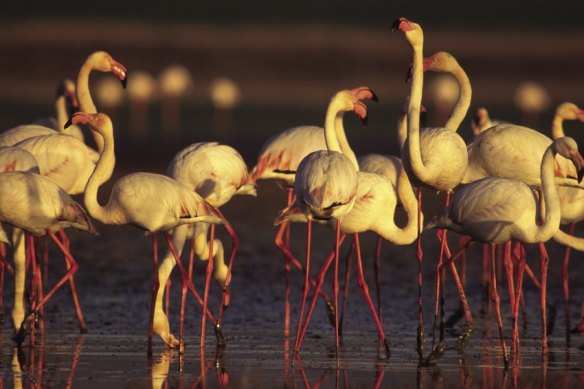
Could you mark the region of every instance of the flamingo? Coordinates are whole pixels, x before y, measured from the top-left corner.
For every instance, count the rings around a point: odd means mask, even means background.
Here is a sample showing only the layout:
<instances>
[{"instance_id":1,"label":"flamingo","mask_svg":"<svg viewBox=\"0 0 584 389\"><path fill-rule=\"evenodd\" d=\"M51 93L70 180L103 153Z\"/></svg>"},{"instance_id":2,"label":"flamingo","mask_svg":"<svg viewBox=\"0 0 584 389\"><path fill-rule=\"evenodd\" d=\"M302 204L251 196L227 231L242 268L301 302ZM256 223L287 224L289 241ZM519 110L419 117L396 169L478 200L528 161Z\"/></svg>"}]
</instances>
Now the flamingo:
<instances>
[{"instance_id":1,"label":"flamingo","mask_svg":"<svg viewBox=\"0 0 584 389\"><path fill-rule=\"evenodd\" d=\"M377 99L369 88L361 87L351 91L347 90L340 91L332 98L327 111L324 130L327 149L313 152L307 155L301 162L296 173L294 188L296 199L294 203L283 210L275 221L276 225L288 221L301 221L305 218L308 222L307 237L305 281L294 350L294 356L298 352L302 339L302 319L309 286L310 254L312 220L323 222L333 219L336 231L336 238L334 256L329 256L328 265L335 259L335 273L333 281L335 315L335 342L338 357L339 333L338 302L338 259L341 240L340 233L340 220L349 213L355 202L358 183L357 173L358 169L358 162L346 139L344 132L336 125L347 111L354 111L361 119L365 121L367 110L361 99ZM382 328L373 305L369 304L380 333L380 339L387 346ZM319 274L319 278L323 277L329 266L325 265ZM367 300L368 296L365 285L363 290ZM365 281L360 271L360 283Z\"/></svg>"},{"instance_id":2,"label":"flamingo","mask_svg":"<svg viewBox=\"0 0 584 389\"><path fill-rule=\"evenodd\" d=\"M33 236L40 236L49 235L61 250L69 264L67 272L43 298L33 308L27 319L23 320L17 332L17 341L23 342L29 322L64 282L72 278L78 267L77 263L66 245L56 237L55 232L64 228L72 227L95 234L95 229L81 205L76 202L62 189L47 177L35 173L14 171L1 173L0 186L0 220L24 231L28 234L28 246L32 261L33 272L36 266L34 249Z\"/></svg>"},{"instance_id":3,"label":"flamingo","mask_svg":"<svg viewBox=\"0 0 584 389\"><path fill-rule=\"evenodd\" d=\"M170 163L167 171L168 175L196 192L211 205L217 208L225 204L235 195L249 195L256 196L256 188L241 155L232 147L214 142L203 142L193 144L178 152ZM204 260L209 260L209 246L206 238L209 224L205 223L177 226L172 235L173 243L180 257L186 239L190 237L197 255ZM222 242L216 238L213 242L213 261L209 261L209 266L214 266L214 278L225 292L224 305L228 305L229 299L227 293L230 278L229 274L238 245L239 240L230 224L226 223L225 226L232 239L232 249L228 268L224 262L224 252ZM170 332L168 319L162 308L164 289L160 288L157 294L154 311L154 333L158 334L167 344L174 344L177 340ZM159 280L159 285L165 285L175 264L174 254L168 250L158 270ZM221 312L215 325L220 327Z\"/></svg>"},{"instance_id":4,"label":"flamingo","mask_svg":"<svg viewBox=\"0 0 584 389\"><path fill-rule=\"evenodd\" d=\"M496 125L503 124L506 122L499 120L495 119L491 119L489 113L487 109L483 107L479 107L475 112L475 114L471 122L471 129L475 137L487 129Z\"/></svg>"},{"instance_id":5,"label":"flamingo","mask_svg":"<svg viewBox=\"0 0 584 389\"><path fill-rule=\"evenodd\" d=\"M275 180L278 185L287 191L287 206L291 206L295 200L293 191L295 176L299 163L310 153L319 150L323 150L327 148L322 127L305 125L290 128L269 138L264 144L261 150L256 164L250 173L254 181L266 179ZM290 280L291 263L300 270L304 271L302 265L292 254L289 247L290 235L290 223L282 223L275 236L274 243L283 254L285 258L285 302L284 331L286 338L289 334L290 310L289 297L290 293L289 278ZM323 294L327 305L329 319L334 322L334 308L328 297ZM335 124L335 126L342 126L342 119Z\"/></svg>"},{"instance_id":6,"label":"flamingo","mask_svg":"<svg viewBox=\"0 0 584 389\"><path fill-rule=\"evenodd\" d=\"M456 191L451 203L446 210L433 219L427 227L447 228L458 233L468 235L474 240L494 245L515 240L525 243L542 243L553 237L558 232L561 216L559 199L554 180L555 157L558 153L573 162L578 171L578 182L583 174L584 159L578 151L578 146L572 138L564 137L556 140L547 148L542 159L540 171L540 179L542 187L542 198L546 209L540 212L539 200L533 190L521 180L497 177L488 177L471 183ZM542 318L542 352L547 353L547 333L545 311L547 266L549 261L544 245L540 244L541 256L541 296ZM493 266L492 268L493 296L496 306L498 324L505 364L508 364L499 305L499 300ZM519 277L513 308L513 335L514 345L518 343L517 321L519 292L521 288L521 277ZM518 273L522 276L524 265L524 257ZM464 291L460 290L461 300L465 301ZM447 262L451 263L458 254L454 254ZM542 224L535 223L541 215ZM465 246L458 251L464 251Z\"/></svg>"},{"instance_id":7,"label":"flamingo","mask_svg":"<svg viewBox=\"0 0 584 389\"><path fill-rule=\"evenodd\" d=\"M413 61L411 69L411 85L408 112L408 137L402 149L402 162L406 171L418 189L418 209L421 214L421 186L448 193L445 201L448 203L450 194L463 178L468 165L468 158L465 141L455 132L466 115L470 103L472 92L468 78L462 70L454 74L459 82L460 94L452 115L444 127L425 128L420 132L420 112L424 73L423 46L423 31L419 24L412 22L405 18L398 18L393 25L393 29L402 31L413 52ZM422 259L421 241L419 237L422 225L418 225L418 244L417 257L418 261L419 319L417 348L420 359L423 355L423 318L421 289L422 285L422 275L421 271ZM442 259L442 255L446 246L446 237L443 233L439 264ZM467 316L467 323L472 323L472 316ZM453 273L457 270L451 266ZM455 281L458 276L454 274Z\"/></svg>"},{"instance_id":8,"label":"flamingo","mask_svg":"<svg viewBox=\"0 0 584 389\"><path fill-rule=\"evenodd\" d=\"M157 234L162 233L170 246L183 275L182 289L190 288L194 293L194 287L191 281L186 279L186 274L167 232L181 225L200 222L213 223L221 223L225 221L217 211L192 190L169 177L162 175L142 172L129 174L119 179L114 185L107 204L103 206L96 200L99 187L111 177L115 165L113 127L110 117L102 113L92 114L80 112L73 115L71 124L85 124L100 135L104 142L100 158L87 183L84 194L85 205L90 215L104 224L120 225L130 224L149 232L152 236L154 271L152 290L152 301L150 313L149 341L152 337L154 308L154 302L158 288L158 277ZM204 347L205 320L208 313L206 304L208 296L208 273L203 308L201 335L201 348ZM149 353L152 345L149 344Z\"/></svg>"},{"instance_id":9,"label":"flamingo","mask_svg":"<svg viewBox=\"0 0 584 389\"><path fill-rule=\"evenodd\" d=\"M579 188L563 187L559 187L558 192L560 197L561 219L561 224L569 224L568 230L570 234L574 234L575 223L584 219L584 194ZM572 102L565 102L557 106L552 124L551 134L553 139L557 139L565 136L563 125L563 120L577 120L584 121L584 111ZM571 245L566 245L562 271L564 300L564 306L567 328L569 333L570 320L569 307L570 296L569 289L569 278L568 269ZM576 328L584 328L584 315Z\"/></svg>"}]
</instances>

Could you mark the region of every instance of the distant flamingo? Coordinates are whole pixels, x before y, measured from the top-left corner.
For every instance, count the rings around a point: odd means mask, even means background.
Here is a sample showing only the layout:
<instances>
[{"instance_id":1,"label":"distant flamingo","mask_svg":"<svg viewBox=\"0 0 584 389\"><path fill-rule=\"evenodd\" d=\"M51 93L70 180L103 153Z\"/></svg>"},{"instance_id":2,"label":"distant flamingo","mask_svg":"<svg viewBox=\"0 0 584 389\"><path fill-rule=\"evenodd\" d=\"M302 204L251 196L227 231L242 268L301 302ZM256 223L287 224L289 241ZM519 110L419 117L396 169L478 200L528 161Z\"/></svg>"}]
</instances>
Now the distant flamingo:
<instances>
[{"instance_id":1,"label":"distant flamingo","mask_svg":"<svg viewBox=\"0 0 584 389\"><path fill-rule=\"evenodd\" d=\"M547 267L549 260L543 244L558 232L561 217L559 199L554 181L555 154L559 153L573 162L581 177L584 160L578 151L577 144L573 139L565 137L555 141L547 148L540 165L543 201L546 209L541 212L539 201L531 188L520 180L496 177L489 177L470 183L457 191L446 211L440 214L429 223L428 227L447 228L458 233L468 235L474 240L492 244L498 244L516 240L526 243L540 243L541 259L542 351L547 353L547 333L545 312ZM492 266L492 277L494 298L497 306L497 314L502 346L506 365L508 363L505 347L494 270ZM518 343L517 320L519 301L519 292L521 288L521 277L518 282L513 309L514 328L513 333L514 344ZM523 258L520 267L520 275L525 263ZM535 223L541 214L542 224ZM451 263L456 257L458 253L447 260ZM460 299L465 300L463 290ZM463 252L465 246L458 251Z\"/></svg>"},{"instance_id":2,"label":"distant flamingo","mask_svg":"<svg viewBox=\"0 0 584 389\"><path fill-rule=\"evenodd\" d=\"M499 120L493 119L490 118L489 113L487 109L483 107L479 107L475 112L475 114L471 122L471 129L474 136L478 136L482 132L487 129L495 125L504 124L504 122Z\"/></svg>"},{"instance_id":3,"label":"distant flamingo","mask_svg":"<svg viewBox=\"0 0 584 389\"><path fill-rule=\"evenodd\" d=\"M79 112L72 117L72 124L88 124L91 130L97 132L104 140L103 150L93 173L87 183L84 195L85 204L91 216L103 223L116 225L129 224L136 226L152 234L154 265L154 271L150 317L149 341L152 337L154 308L154 302L158 289L158 275L157 234L163 233L183 274L182 286L183 291L188 288L195 292L192 282L186 278L186 274L167 232L181 225L199 222L220 223L224 221L220 214L189 188L166 176L152 173L134 173L122 177L114 185L107 204L102 207L97 200L97 193L100 186L111 177L115 165L113 127L112 123L108 116L101 113L91 114ZM206 305L203 305L201 336L201 347L204 347L205 320L208 313ZM207 301L207 287L203 301ZM147 351L151 352L151 343Z\"/></svg>"},{"instance_id":4,"label":"distant flamingo","mask_svg":"<svg viewBox=\"0 0 584 389\"><path fill-rule=\"evenodd\" d=\"M94 228L82 207L50 179L35 173L21 172L8 172L1 173L0 188L0 221L8 223L29 233L28 244L28 249L31 254L33 272L36 267L33 241L32 236L38 236L49 235L61 250L70 266L67 272L43 298L34 307L28 318L23 321L17 332L17 338L21 343L24 338L29 321L50 298L62 284L72 277L77 270L78 265L66 246L55 236L54 232L64 228L71 227L94 233Z\"/></svg>"},{"instance_id":5,"label":"distant flamingo","mask_svg":"<svg viewBox=\"0 0 584 389\"><path fill-rule=\"evenodd\" d=\"M413 60L411 71L410 101L408 111L408 138L402 149L402 160L404 167L414 184L418 189L418 208L421 213L421 186L448 193L446 200L448 204L450 194L463 178L468 164L468 157L465 143L456 131L467 113L472 93L469 80L462 70L455 75L459 81L460 93L458 101L450 118L444 127L426 128L420 131L420 112L424 74L423 43L424 36L420 25L403 18L398 18L393 25L393 30L397 29L403 32L413 52ZM423 318L421 289L422 285L422 275L421 271L422 259L421 241L419 237L417 254L418 264L419 316L418 339L418 357L423 358ZM444 231L442 237L439 264L446 245L446 235ZM471 322L472 318L467 315L467 322ZM420 235L421 225L418 226L418 236ZM451 266L451 271L455 272L455 268Z\"/></svg>"},{"instance_id":6,"label":"distant flamingo","mask_svg":"<svg viewBox=\"0 0 584 389\"><path fill-rule=\"evenodd\" d=\"M212 206L219 207L228 202L233 196L239 194L256 196L255 186L241 155L232 147L214 142L202 142L190 145L176 154L170 163L167 171L168 175L195 191ZM228 268L224 262L224 255L223 244L218 238L212 243L214 261L209 261L209 269L214 269L214 277L224 292L223 305L227 305L229 301L228 289L232 264L237 250L239 240L230 224L226 223L225 227L232 238L232 249ZM173 243L179 256L182 252L186 239L191 238L195 252L202 260L209 260L209 247L207 239L208 223L201 223L194 225L185 225L175 228L172 235ZM172 344L173 336L170 332L170 328L167 317L163 310L162 304L164 293L164 288L160 288L157 294L154 312L154 333L158 334L167 344ZM173 253L168 250L158 270L160 285L165 285L176 262ZM222 306L215 326L220 326L223 306ZM186 296L183 296L182 305ZM218 341L223 341L221 336ZM191 263L189 269L193 268Z\"/></svg>"},{"instance_id":7,"label":"distant flamingo","mask_svg":"<svg viewBox=\"0 0 584 389\"><path fill-rule=\"evenodd\" d=\"M298 352L302 338L301 330L305 304L310 282L310 252L312 219L323 222L334 219L336 228L335 259L335 274L333 280L334 306L338 308L338 262L340 241L340 221L352 208L356 198L358 182L357 174L358 164L355 156L349 146L344 133L336 125L347 111L353 111L364 120L367 112L362 100L376 97L368 88L357 88L351 91L345 90L339 92L332 98L327 111L324 130L327 149L311 153L302 160L297 170L294 186L296 201L290 206L282 211L276 221L276 225L286 221L301 221L304 217L308 221L306 267L305 281L294 350L294 356ZM385 337L373 305L369 304L380 334L381 341L385 344ZM339 342L339 330L338 309L335 309L335 334L337 357ZM323 277L328 266L322 268L318 278ZM363 288L367 300L369 294ZM364 281L360 273L360 280Z\"/></svg>"}]
</instances>

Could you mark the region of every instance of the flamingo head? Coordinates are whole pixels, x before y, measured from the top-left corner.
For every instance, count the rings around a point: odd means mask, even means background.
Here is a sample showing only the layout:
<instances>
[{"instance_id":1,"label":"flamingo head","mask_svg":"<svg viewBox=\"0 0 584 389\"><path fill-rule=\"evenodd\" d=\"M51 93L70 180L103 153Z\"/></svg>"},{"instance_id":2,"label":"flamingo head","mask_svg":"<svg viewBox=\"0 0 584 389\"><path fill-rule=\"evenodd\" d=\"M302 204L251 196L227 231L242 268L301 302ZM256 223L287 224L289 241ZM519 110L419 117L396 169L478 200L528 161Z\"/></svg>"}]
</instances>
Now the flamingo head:
<instances>
[{"instance_id":1,"label":"flamingo head","mask_svg":"<svg viewBox=\"0 0 584 389\"><path fill-rule=\"evenodd\" d=\"M487 109L483 107L479 107L476 111L471 123L471 128L474 136L479 135L482 131L491 126L491 121Z\"/></svg>"},{"instance_id":2,"label":"flamingo head","mask_svg":"<svg viewBox=\"0 0 584 389\"><path fill-rule=\"evenodd\" d=\"M87 125L94 131L102 135L106 132L110 132L113 130L113 126L111 120L107 114L101 113L97 113L93 114L82 112L75 112L65 125L65 128L67 128L71 125Z\"/></svg>"},{"instance_id":3,"label":"flamingo head","mask_svg":"<svg viewBox=\"0 0 584 389\"><path fill-rule=\"evenodd\" d=\"M89 56L86 62L90 64L93 69L103 72L110 72L117 76L120 80L125 89L127 82L127 70L125 66L112 58L111 55L104 51L97 51Z\"/></svg>"},{"instance_id":4,"label":"flamingo head","mask_svg":"<svg viewBox=\"0 0 584 389\"><path fill-rule=\"evenodd\" d=\"M571 160L574 164L578 173L577 174L578 182L581 182L584 175L584 157L580 154L578 150L578 146L576 142L573 138L569 137L562 137L555 140L550 147L552 147L555 153L558 153L564 157Z\"/></svg>"},{"instance_id":5,"label":"flamingo head","mask_svg":"<svg viewBox=\"0 0 584 389\"><path fill-rule=\"evenodd\" d=\"M574 104L569 102L564 102L557 107L555 115L565 120L578 120L584 122L584 110L580 108Z\"/></svg>"},{"instance_id":6,"label":"flamingo head","mask_svg":"<svg viewBox=\"0 0 584 389\"><path fill-rule=\"evenodd\" d=\"M431 71L439 73L450 73L454 71L459 65L455 58L449 53L444 51L440 51L431 56L423 58L423 72ZM406 82L409 82L412 76L413 64L411 64L408 69L406 75Z\"/></svg>"},{"instance_id":7,"label":"flamingo head","mask_svg":"<svg viewBox=\"0 0 584 389\"><path fill-rule=\"evenodd\" d=\"M70 105L72 110L72 111L76 111L79 107L78 98L77 100L75 83L69 79L63 79L59 84L57 90L57 94L56 92L57 97L63 96Z\"/></svg>"},{"instance_id":8,"label":"flamingo head","mask_svg":"<svg viewBox=\"0 0 584 389\"><path fill-rule=\"evenodd\" d=\"M423 32L420 25L407 19L403 17L399 17L401 18L396 19L392 25L392 31L398 30L404 32L407 40L412 46L421 45L423 44Z\"/></svg>"}]
</instances>

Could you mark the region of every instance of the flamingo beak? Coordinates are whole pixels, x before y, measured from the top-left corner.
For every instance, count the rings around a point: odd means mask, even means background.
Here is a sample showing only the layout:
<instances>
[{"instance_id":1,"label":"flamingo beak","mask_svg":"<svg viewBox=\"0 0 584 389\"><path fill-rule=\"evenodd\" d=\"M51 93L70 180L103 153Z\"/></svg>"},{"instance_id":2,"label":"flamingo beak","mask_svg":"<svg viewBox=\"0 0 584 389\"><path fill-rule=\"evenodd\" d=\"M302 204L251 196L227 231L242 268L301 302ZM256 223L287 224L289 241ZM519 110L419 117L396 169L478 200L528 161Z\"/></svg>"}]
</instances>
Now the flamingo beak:
<instances>
[{"instance_id":1,"label":"flamingo beak","mask_svg":"<svg viewBox=\"0 0 584 389\"><path fill-rule=\"evenodd\" d=\"M580 109L579 108L576 112L576 115L577 119L583 122L584 122L584 110Z\"/></svg>"},{"instance_id":2,"label":"flamingo beak","mask_svg":"<svg viewBox=\"0 0 584 389\"><path fill-rule=\"evenodd\" d=\"M112 59L111 64L111 72L117 76L120 80L124 89L127 85L127 74L128 72L125 66L118 62Z\"/></svg>"},{"instance_id":3,"label":"flamingo beak","mask_svg":"<svg viewBox=\"0 0 584 389\"><path fill-rule=\"evenodd\" d=\"M584 177L584 159L580 153L576 150L575 150L571 152L571 159L575 166L578 172L578 182L582 182L582 178Z\"/></svg>"}]
</instances>

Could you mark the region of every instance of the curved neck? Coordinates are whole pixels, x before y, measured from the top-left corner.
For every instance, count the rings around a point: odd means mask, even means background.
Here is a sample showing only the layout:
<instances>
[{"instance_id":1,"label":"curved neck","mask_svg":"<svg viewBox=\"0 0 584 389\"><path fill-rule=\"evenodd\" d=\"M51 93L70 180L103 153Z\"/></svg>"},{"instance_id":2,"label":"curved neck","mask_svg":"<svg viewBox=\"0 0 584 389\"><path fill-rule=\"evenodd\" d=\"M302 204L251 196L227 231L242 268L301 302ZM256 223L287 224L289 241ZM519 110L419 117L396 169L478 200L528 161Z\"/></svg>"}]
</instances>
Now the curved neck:
<instances>
[{"instance_id":1,"label":"curved neck","mask_svg":"<svg viewBox=\"0 0 584 389\"><path fill-rule=\"evenodd\" d=\"M90 215L101 222L107 224L121 224L120 220L114 220L116 219L109 208L109 204L102 208L97 199L99 187L109 179L113 172L115 164L114 144L113 133L110 129L103 138L104 142L103 150L93 172L90 177L86 185L84 193L84 200L85 206Z\"/></svg>"},{"instance_id":2,"label":"curved neck","mask_svg":"<svg viewBox=\"0 0 584 389\"><path fill-rule=\"evenodd\" d=\"M565 134L563 128L563 123L564 119L559 115L555 114L552 123L552 139L557 139L565 136Z\"/></svg>"},{"instance_id":3,"label":"curved neck","mask_svg":"<svg viewBox=\"0 0 584 389\"><path fill-rule=\"evenodd\" d=\"M403 206L407 216L407 222L402 228L398 227L395 223L394 218L390 218L386 222L383 230L379 232L380 236L394 244L401 245L406 245L415 241L418 235L418 202L410 181L403 167L399 172L397 184L397 191L398 197Z\"/></svg>"},{"instance_id":4,"label":"curved neck","mask_svg":"<svg viewBox=\"0 0 584 389\"><path fill-rule=\"evenodd\" d=\"M57 123L58 128L57 129L58 132L65 133L64 129L68 119L69 114L68 116L66 97L60 94L55 101L55 107Z\"/></svg>"},{"instance_id":5,"label":"curved neck","mask_svg":"<svg viewBox=\"0 0 584 389\"><path fill-rule=\"evenodd\" d=\"M82 112L94 114L98 112L92 99L89 87L89 76L94 67L86 61L82 66L78 74L76 86L76 92L79 105L79 110ZM95 131L91 131L94 140L99 153L102 153L104 146L104 139Z\"/></svg>"},{"instance_id":6,"label":"curved neck","mask_svg":"<svg viewBox=\"0 0 584 389\"><path fill-rule=\"evenodd\" d=\"M456 132L467 114L471 101L472 91L469 79L462 67L458 66L451 72L457 80L459 87L459 97L451 115L444 127L452 131Z\"/></svg>"},{"instance_id":7,"label":"curved neck","mask_svg":"<svg viewBox=\"0 0 584 389\"><path fill-rule=\"evenodd\" d=\"M325 140L328 150L340 152L347 156L353 163L357 171L359 170L356 156L350 147L348 143L344 129L343 121L344 111L339 111L335 106L334 101L329 107L326 114L324 132L325 130Z\"/></svg>"},{"instance_id":8,"label":"curved neck","mask_svg":"<svg viewBox=\"0 0 584 389\"><path fill-rule=\"evenodd\" d=\"M408 141L409 163L413 172L418 180L424 182L428 181L429 177L429 173L425 167L422 160L420 146L420 118L422 94L424 74L423 69L423 52L422 45L413 45L413 59L410 98L407 117L408 127Z\"/></svg>"},{"instance_id":9,"label":"curved neck","mask_svg":"<svg viewBox=\"0 0 584 389\"><path fill-rule=\"evenodd\" d=\"M554 169L555 165L555 154L551 147L548 147L543 157L541 167L542 195L545 207L542 213L543 222L536 230L536 241L540 242L544 242L550 239L554 233L558 230L561 218L560 203L555 183Z\"/></svg>"},{"instance_id":10,"label":"curved neck","mask_svg":"<svg viewBox=\"0 0 584 389\"><path fill-rule=\"evenodd\" d=\"M584 239L582 238L575 237L562 231L563 230L559 230L553 235L553 239L557 242L563 245L574 249L580 251L584 251Z\"/></svg>"},{"instance_id":11,"label":"curved neck","mask_svg":"<svg viewBox=\"0 0 584 389\"><path fill-rule=\"evenodd\" d=\"M408 135L407 133L408 129L407 124L408 124L407 119L407 113L405 112L400 112L400 115L398 119L397 126L397 135L399 150L403 149L403 145L404 145Z\"/></svg>"}]
</instances>

